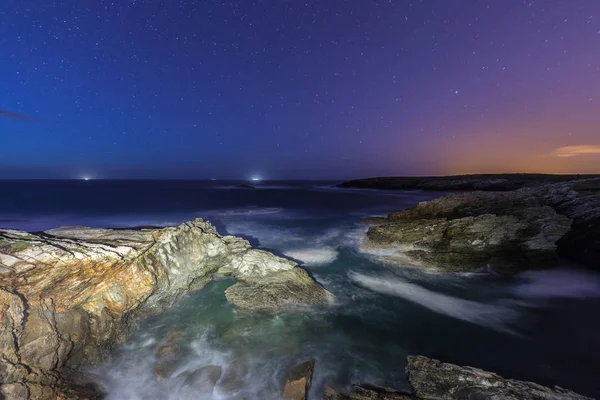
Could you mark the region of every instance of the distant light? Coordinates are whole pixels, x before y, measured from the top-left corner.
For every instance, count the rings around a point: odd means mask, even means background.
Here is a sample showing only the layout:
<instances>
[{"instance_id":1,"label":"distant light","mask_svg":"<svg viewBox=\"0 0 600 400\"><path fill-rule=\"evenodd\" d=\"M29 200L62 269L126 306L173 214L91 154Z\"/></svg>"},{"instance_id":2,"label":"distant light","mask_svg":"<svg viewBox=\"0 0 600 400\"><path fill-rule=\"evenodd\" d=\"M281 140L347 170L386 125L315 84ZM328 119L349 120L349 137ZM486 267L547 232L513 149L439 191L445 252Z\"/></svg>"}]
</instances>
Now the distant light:
<instances>
[{"instance_id":1,"label":"distant light","mask_svg":"<svg viewBox=\"0 0 600 400\"><path fill-rule=\"evenodd\" d=\"M83 177L82 179L85 181L88 181L92 178L88 177Z\"/></svg>"},{"instance_id":2,"label":"distant light","mask_svg":"<svg viewBox=\"0 0 600 400\"><path fill-rule=\"evenodd\" d=\"M251 180L254 181L260 181L260 178L258 177L252 177Z\"/></svg>"}]
</instances>

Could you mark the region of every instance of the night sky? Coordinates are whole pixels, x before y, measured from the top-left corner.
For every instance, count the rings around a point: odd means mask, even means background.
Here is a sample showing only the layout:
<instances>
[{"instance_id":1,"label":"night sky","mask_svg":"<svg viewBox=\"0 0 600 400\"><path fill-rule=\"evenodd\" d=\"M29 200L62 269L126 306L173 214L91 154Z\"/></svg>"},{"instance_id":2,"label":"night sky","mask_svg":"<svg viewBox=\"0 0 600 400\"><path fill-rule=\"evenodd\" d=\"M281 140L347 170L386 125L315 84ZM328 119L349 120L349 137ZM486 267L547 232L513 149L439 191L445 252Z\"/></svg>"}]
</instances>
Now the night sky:
<instances>
[{"instance_id":1,"label":"night sky","mask_svg":"<svg viewBox=\"0 0 600 400\"><path fill-rule=\"evenodd\" d=\"M339 179L385 175L407 175L494 172L600 172L600 0L383 0L271 0L253 1L131 0L95 1L3 0L0 17L0 178L28 178L246 178L256 175L268 179Z\"/></svg>"}]
</instances>

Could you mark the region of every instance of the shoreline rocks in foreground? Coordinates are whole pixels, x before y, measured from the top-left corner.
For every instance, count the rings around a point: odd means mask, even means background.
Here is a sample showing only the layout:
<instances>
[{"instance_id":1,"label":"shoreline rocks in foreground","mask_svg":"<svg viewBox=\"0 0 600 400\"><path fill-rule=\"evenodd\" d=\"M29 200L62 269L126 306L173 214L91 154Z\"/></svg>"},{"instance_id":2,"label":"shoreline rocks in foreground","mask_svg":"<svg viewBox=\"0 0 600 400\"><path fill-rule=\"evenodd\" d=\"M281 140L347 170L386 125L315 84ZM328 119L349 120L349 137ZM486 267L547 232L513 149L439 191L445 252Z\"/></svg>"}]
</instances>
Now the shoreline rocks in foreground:
<instances>
[{"instance_id":1,"label":"shoreline rocks in foreground","mask_svg":"<svg viewBox=\"0 0 600 400\"><path fill-rule=\"evenodd\" d=\"M220 236L211 224L198 219L178 226L159 229L100 229L68 227L37 233L0 229L0 394L9 399L70 398L74 399L95 398L100 395L91 388L76 385L77 368L104 360L116 346L126 339L136 319L158 313L191 291L202 287L216 275L233 275L237 282L226 290L227 299L240 308L253 311L275 311L299 305L312 305L327 303L333 296L293 262L264 251L253 249L246 240L232 236Z\"/></svg>"},{"instance_id":2,"label":"shoreline rocks in foreground","mask_svg":"<svg viewBox=\"0 0 600 400\"><path fill-rule=\"evenodd\" d=\"M417 267L429 267L448 272L465 272L485 268L504 274L512 274L524 269L548 267L558 259L558 255L591 268L600 269L600 177L551 183L540 182L514 190L497 192L481 191L454 193L429 201L421 202L415 207L390 214L385 218L368 219L364 222L371 225L362 244L365 250L386 250L387 255L380 258L386 262ZM453 183L448 176L445 184Z\"/></svg>"},{"instance_id":3,"label":"shoreline rocks in foreground","mask_svg":"<svg viewBox=\"0 0 600 400\"><path fill-rule=\"evenodd\" d=\"M549 388L535 383L503 378L496 374L472 367L464 367L432 359L422 356L409 356L405 371L412 389L412 393L406 393L390 388L379 387L370 385L353 385L349 396L341 393L330 387L325 388L323 400L380 400L459 399L496 400L500 399L513 400L591 400L589 398L559 387Z\"/></svg>"}]
</instances>

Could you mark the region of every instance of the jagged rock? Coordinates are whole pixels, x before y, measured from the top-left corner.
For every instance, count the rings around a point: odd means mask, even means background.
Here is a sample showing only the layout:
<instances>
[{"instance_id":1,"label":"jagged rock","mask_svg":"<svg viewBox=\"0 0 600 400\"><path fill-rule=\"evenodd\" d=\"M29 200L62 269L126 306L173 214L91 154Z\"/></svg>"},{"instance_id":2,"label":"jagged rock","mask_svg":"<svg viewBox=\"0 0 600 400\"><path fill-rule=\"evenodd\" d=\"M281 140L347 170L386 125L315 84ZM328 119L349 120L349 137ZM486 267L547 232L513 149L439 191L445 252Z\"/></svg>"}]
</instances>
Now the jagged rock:
<instances>
[{"instance_id":1,"label":"jagged rock","mask_svg":"<svg viewBox=\"0 0 600 400\"><path fill-rule=\"evenodd\" d=\"M229 300L246 309L273 309L298 304L324 302L331 295L293 262L264 251L252 249L247 241L233 236L220 236L212 225L199 219L176 226L160 229L133 229L118 230L75 227L61 228L35 234L12 230L0 230L0 373L1 391L14 394L33 385L54 387L62 383L60 370L102 361L114 347L125 340L136 318L155 314L175 302L191 290L200 288L217 273L226 273L237 278L238 282L230 287ZM274 284L270 286L261 285L262 278ZM20 398L7 393L6 398ZM256 303L265 300L265 306Z\"/></svg>"},{"instance_id":2,"label":"jagged rock","mask_svg":"<svg viewBox=\"0 0 600 400\"><path fill-rule=\"evenodd\" d=\"M409 356L406 371L409 381L414 391L415 398L424 399L470 399L487 400L584 400L589 398L579 395L573 392L559 387L549 388L533 383L503 378L493 373L470 367L463 367L420 356Z\"/></svg>"},{"instance_id":3,"label":"jagged rock","mask_svg":"<svg viewBox=\"0 0 600 400\"><path fill-rule=\"evenodd\" d=\"M362 248L391 250L395 254L382 257L384 261L412 266L437 268L446 271L469 271L479 268L490 267L498 272L513 273L523 269L548 265L555 260L557 253L592 267L600 268L600 179L533 186L506 192L473 192L447 195L434 200L419 203L416 207L390 214L385 221L377 219L367 232Z\"/></svg>"},{"instance_id":4,"label":"jagged rock","mask_svg":"<svg viewBox=\"0 0 600 400\"><path fill-rule=\"evenodd\" d=\"M305 400L312 384L312 376L315 363L315 360L310 360L296 366L290 370L285 379L283 391L283 400Z\"/></svg>"},{"instance_id":5,"label":"jagged rock","mask_svg":"<svg viewBox=\"0 0 600 400\"><path fill-rule=\"evenodd\" d=\"M412 396L406 394L394 389L385 387L381 387L373 385L365 385L361 386L357 385L353 385L351 391L349 399L354 400L409 400L413 398Z\"/></svg>"},{"instance_id":6,"label":"jagged rock","mask_svg":"<svg viewBox=\"0 0 600 400\"><path fill-rule=\"evenodd\" d=\"M221 376L222 370L220 366L210 365L199 368L193 372L185 373L184 385L189 386L195 391L201 393L210 393L213 389Z\"/></svg>"},{"instance_id":7,"label":"jagged rock","mask_svg":"<svg viewBox=\"0 0 600 400\"><path fill-rule=\"evenodd\" d=\"M257 276L249 275L239 278L236 284L226 289L225 294L227 299L242 309L260 311L273 311L291 306L324 304L331 301L333 296L319 285L302 269L296 268L277 271L264 276Z\"/></svg>"},{"instance_id":8,"label":"jagged rock","mask_svg":"<svg viewBox=\"0 0 600 400\"><path fill-rule=\"evenodd\" d=\"M408 364L405 370L413 392L408 394L395 389L371 385L353 385L349 396L340 393L328 386L324 388L323 400L411 400L462 400L466 399L481 400L593 400L589 398L559 387L550 388L533 383L503 378L496 374L471 367L464 367L439 361L422 356L408 356Z\"/></svg>"}]
</instances>

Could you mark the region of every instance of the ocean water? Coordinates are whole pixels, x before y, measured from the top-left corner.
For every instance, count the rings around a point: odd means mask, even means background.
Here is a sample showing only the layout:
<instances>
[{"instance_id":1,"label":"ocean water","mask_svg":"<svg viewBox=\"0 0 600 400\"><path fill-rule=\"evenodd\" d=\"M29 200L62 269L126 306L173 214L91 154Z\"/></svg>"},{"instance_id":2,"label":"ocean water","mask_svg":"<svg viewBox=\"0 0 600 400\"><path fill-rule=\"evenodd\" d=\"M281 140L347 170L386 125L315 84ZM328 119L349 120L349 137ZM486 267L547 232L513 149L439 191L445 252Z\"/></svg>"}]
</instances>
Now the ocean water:
<instances>
[{"instance_id":1,"label":"ocean water","mask_svg":"<svg viewBox=\"0 0 600 400\"><path fill-rule=\"evenodd\" d=\"M223 291L234 282L230 279L216 280L157 317L142 321L131 339L116 351L112 361L91 371L110 399L274 399L288 368L308 359L317 360L309 399L319 399L325 381L343 389L354 383L370 383L408 389L404 371L408 354L421 354L459 364L477 366L509 377L565 387L590 396L600 396L597 373L600 350L600 275L566 263L558 269L525 272L513 278L501 278L482 274L442 275L380 264L376 254L360 252L359 245L366 228L360 224L361 218L393 212L443 194L408 190L395 192L341 189L331 187L336 182L259 182L255 190L236 187L243 182L211 181L0 181L0 227L39 231L63 225L84 225L98 227L165 226L200 217L211 221L222 233L243 236L255 246L295 259L338 298L334 304L307 310L269 315L255 315L238 312L226 300ZM189 386L185 375L208 364L222 367L222 376L214 390L202 390ZM176 342L181 346L170 377L158 380L154 374L157 347ZM235 375L236 386L226 379L229 374Z\"/></svg>"}]
</instances>

